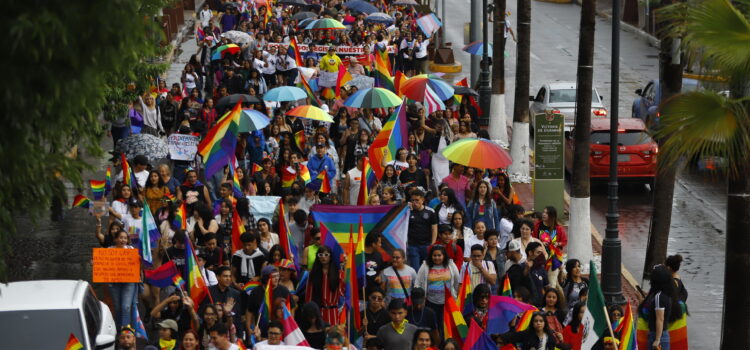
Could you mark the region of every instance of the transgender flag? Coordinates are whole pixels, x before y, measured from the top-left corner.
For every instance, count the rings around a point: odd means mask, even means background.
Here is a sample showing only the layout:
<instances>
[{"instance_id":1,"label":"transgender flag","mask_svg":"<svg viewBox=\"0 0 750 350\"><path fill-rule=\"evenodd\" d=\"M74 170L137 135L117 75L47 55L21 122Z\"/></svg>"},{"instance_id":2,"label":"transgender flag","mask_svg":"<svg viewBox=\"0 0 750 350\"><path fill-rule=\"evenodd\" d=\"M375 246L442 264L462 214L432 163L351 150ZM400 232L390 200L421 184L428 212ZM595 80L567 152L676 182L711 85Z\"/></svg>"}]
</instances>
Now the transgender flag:
<instances>
[{"instance_id":1,"label":"transgender flag","mask_svg":"<svg viewBox=\"0 0 750 350\"><path fill-rule=\"evenodd\" d=\"M283 318L282 322L284 333L283 338L284 344L288 345L299 346L305 346L309 347L310 345L305 338L301 330L298 326L287 307L285 303L282 303L283 313Z\"/></svg>"},{"instance_id":2,"label":"transgender flag","mask_svg":"<svg viewBox=\"0 0 750 350\"><path fill-rule=\"evenodd\" d=\"M430 13L419 18L416 21L419 27L428 39L430 37L442 27L442 23L440 21L434 13Z\"/></svg>"},{"instance_id":3,"label":"transgender flag","mask_svg":"<svg viewBox=\"0 0 750 350\"><path fill-rule=\"evenodd\" d=\"M424 104L426 112L428 115L436 111L441 110L445 110L446 108L445 104L440 99L435 91L430 87L426 85L425 88L426 88L424 96Z\"/></svg>"}]
</instances>

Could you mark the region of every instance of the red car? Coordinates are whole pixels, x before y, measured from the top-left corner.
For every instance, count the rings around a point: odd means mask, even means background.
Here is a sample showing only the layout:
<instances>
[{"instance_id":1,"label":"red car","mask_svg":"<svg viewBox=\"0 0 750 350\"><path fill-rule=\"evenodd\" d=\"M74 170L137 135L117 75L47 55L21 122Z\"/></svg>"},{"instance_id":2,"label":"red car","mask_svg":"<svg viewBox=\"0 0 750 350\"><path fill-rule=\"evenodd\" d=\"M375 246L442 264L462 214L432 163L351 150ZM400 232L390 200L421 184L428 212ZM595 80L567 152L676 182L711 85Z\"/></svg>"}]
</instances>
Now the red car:
<instances>
[{"instance_id":1,"label":"red car","mask_svg":"<svg viewBox=\"0 0 750 350\"><path fill-rule=\"evenodd\" d=\"M618 164L618 178L624 180L632 180L649 184L653 187L653 182L656 174L658 146L656 142L651 138L643 121L638 118L621 118L618 124L618 141L619 145L617 158ZM591 181L609 178L609 170L610 158L609 154L610 146L610 119L592 119L591 126L590 173ZM566 170L572 173L573 158L575 143L574 138L575 132L571 132L566 140L565 160Z\"/></svg>"}]
</instances>

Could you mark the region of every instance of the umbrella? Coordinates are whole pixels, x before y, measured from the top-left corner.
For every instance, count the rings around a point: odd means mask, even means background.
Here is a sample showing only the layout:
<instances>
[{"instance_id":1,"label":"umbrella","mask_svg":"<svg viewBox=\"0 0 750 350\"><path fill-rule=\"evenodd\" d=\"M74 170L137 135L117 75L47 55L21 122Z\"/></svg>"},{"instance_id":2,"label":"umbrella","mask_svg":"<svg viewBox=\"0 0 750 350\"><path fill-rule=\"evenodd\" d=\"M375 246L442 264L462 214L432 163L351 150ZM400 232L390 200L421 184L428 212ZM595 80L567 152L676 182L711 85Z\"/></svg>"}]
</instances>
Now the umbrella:
<instances>
[{"instance_id":1,"label":"umbrella","mask_svg":"<svg viewBox=\"0 0 750 350\"><path fill-rule=\"evenodd\" d=\"M299 21L297 25L297 27L302 29L306 28L309 24L317 20L316 18L310 17L311 18L306 18Z\"/></svg>"},{"instance_id":2,"label":"umbrella","mask_svg":"<svg viewBox=\"0 0 750 350\"><path fill-rule=\"evenodd\" d=\"M464 51L469 53L473 55L482 56L484 51L483 51L485 46L483 42L481 41L477 41L469 44L462 49ZM491 43L489 45L488 56L492 58L493 47Z\"/></svg>"},{"instance_id":3,"label":"umbrella","mask_svg":"<svg viewBox=\"0 0 750 350\"><path fill-rule=\"evenodd\" d=\"M302 105L295 108L286 113L286 115L299 117L308 119L332 123L334 122L333 117L329 114L323 110L317 107L309 105Z\"/></svg>"},{"instance_id":4,"label":"umbrella","mask_svg":"<svg viewBox=\"0 0 750 350\"><path fill-rule=\"evenodd\" d=\"M442 79L432 74L421 74L408 79L400 85L400 92L410 99L417 101L423 101L425 97L425 93L428 87L433 91L440 100L449 100L454 94L454 88L448 83Z\"/></svg>"},{"instance_id":5,"label":"umbrella","mask_svg":"<svg viewBox=\"0 0 750 350\"><path fill-rule=\"evenodd\" d=\"M271 121L270 118L263 113L253 109L242 109L240 119L239 132L249 132L253 131L260 130L270 124Z\"/></svg>"},{"instance_id":6,"label":"umbrella","mask_svg":"<svg viewBox=\"0 0 750 350\"><path fill-rule=\"evenodd\" d=\"M241 51L241 49L238 45L234 44L226 44L228 45L223 45L217 48L214 52L212 56L212 60L217 60L221 59L227 54L235 54Z\"/></svg>"},{"instance_id":7,"label":"umbrella","mask_svg":"<svg viewBox=\"0 0 750 350\"><path fill-rule=\"evenodd\" d=\"M316 30L337 29L345 29L345 26L340 22L336 20L329 18L322 18L324 19L315 20L310 23L304 28L310 30Z\"/></svg>"},{"instance_id":8,"label":"umbrella","mask_svg":"<svg viewBox=\"0 0 750 350\"><path fill-rule=\"evenodd\" d=\"M237 102L242 101L242 103L252 103L250 104L263 103L257 96L253 96L245 94L231 94L233 95L226 96L221 98L217 101L216 106L217 111L224 110L233 107Z\"/></svg>"},{"instance_id":9,"label":"umbrella","mask_svg":"<svg viewBox=\"0 0 750 350\"><path fill-rule=\"evenodd\" d=\"M124 153L126 157L131 159L138 155L143 155L147 157L152 164L157 161L164 158L168 155L168 148L165 141L154 135L140 133L142 134L134 134L124 139L119 140L115 147L115 151Z\"/></svg>"},{"instance_id":10,"label":"umbrella","mask_svg":"<svg viewBox=\"0 0 750 350\"><path fill-rule=\"evenodd\" d=\"M418 6L419 4L414 0L398 0L396 1L391 4L396 5L403 5L414 6Z\"/></svg>"},{"instance_id":11,"label":"umbrella","mask_svg":"<svg viewBox=\"0 0 750 350\"><path fill-rule=\"evenodd\" d=\"M402 99L389 90L382 88L370 88L366 89L360 90L348 98L344 103L345 106L357 108L381 108L394 107L402 104Z\"/></svg>"},{"instance_id":12,"label":"umbrella","mask_svg":"<svg viewBox=\"0 0 750 350\"><path fill-rule=\"evenodd\" d=\"M263 97L264 100L269 101L283 102L288 101L296 101L302 99L304 99L308 97L304 90L297 87L289 86L282 86L280 87L274 88L266 92Z\"/></svg>"},{"instance_id":13,"label":"umbrella","mask_svg":"<svg viewBox=\"0 0 750 350\"><path fill-rule=\"evenodd\" d=\"M490 140L479 138L463 138L451 144L442 151L442 155L452 162L475 168L486 169L492 169L505 168L512 163L512 159L508 153L497 144Z\"/></svg>"},{"instance_id":14,"label":"umbrella","mask_svg":"<svg viewBox=\"0 0 750 350\"><path fill-rule=\"evenodd\" d=\"M298 21L300 21L309 18L314 18L318 16L318 15L312 12L306 11L302 11L304 12L299 12L292 16L292 19Z\"/></svg>"},{"instance_id":15,"label":"umbrella","mask_svg":"<svg viewBox=\"0 0 750 350\"><path fill-rule=\"evenodd\" d=\"M221 34L221 36L226 38L235 43L242 44L242 45L250 43L253 39L250 35L244 32L233 30L225 32Z\"/></svg>"},{"instance_id":16,"label":"umbrella","mask_svg":"<svg viewBox=\"0 0 750 350\"><path fill-rule=\"evenodd\" d=\"M479 96L478 92L473 89L467 87L461 86L453 86L454 90L454 95L462 95L478 97Z\"/></svg>"},{"instance_id":17,"label":"umbrella","mask_svg":"<svg viewBox=\"0 0 750 350\"><path fill-rule=\"evenodd\" d=\"M391 24L395 22L394 18L387 14L380 12L376 12L368 15L364 20L366 22L378 23L383 24Z\"/></svg>"},{"instance_id":18,"label":"umbrella","mask_svg":"<svg viewBox=\"0 0 750 350\"><path fill-rule=\"evenodd\" d=\"M307 9L312 11L315 12L319 12L323 7L323 5L315 3L311 4L310 3L307 7Z\"/></svg>"},{"instance_id":19,"label":"umbrella","mask_svg":"<svg viewBox=\"0 0 750 350\"><path fill-rule=\"evenodd\" d=\"M307 6L308 4L303 0L280 0L278 3L282 5L301 6Z\"/></svg>"},{"instance_id":20,"label":"umbrella","mask_svg":"<svg viewBox=\"0 0 750 350\"><path fill-rule=\"evenodd\" d=\"M343 5L348 8L361 13L369 14L373 13L378 12L378 9L370 3L360 0L351 0L344 3Z\"/></svg>"}]
</instances>

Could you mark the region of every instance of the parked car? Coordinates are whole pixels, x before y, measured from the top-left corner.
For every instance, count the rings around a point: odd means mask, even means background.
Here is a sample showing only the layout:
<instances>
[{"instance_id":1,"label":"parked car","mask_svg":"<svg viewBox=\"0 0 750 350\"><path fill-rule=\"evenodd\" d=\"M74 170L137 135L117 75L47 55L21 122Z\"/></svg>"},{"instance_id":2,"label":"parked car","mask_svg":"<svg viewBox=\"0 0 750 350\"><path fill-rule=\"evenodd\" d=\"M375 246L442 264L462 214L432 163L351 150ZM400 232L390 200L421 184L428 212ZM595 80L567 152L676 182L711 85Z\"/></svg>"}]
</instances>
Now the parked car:
<instances>
[{"instance_id":1,"label":"parked car","mask_svg":"<svg viewBox=\"0 0 750 350\"><path fill-rule=\"evenodd\" d=\"M32 281L14 282L0 285L0 337L3 349L11 350L42 349L64 349L71 333L78 339L85 349L114 349L117 331L114 320L108 306L99 300L88 282L71 280L38 280Z\"/></svg>"},{"instance_id":2,"label":"parked car","mask_svg":"<svg viewBox=\"0 0 750 350\"><path fill-rule=\"evenodd\" d=\"M532 124L532 132L535 125L534 116L541 113L549 112L563 114L565 117L565 131L570 131L573 127L575 123L576 98L577 94L577 82L557 82L545 84L540 88L536 96L530 96L531 104L529 108L530 120ZM592 91L592 103L591 107L592 115L592 119L607 118L608 112L602 103L602 98L594 87Z\"/></svg>"},{"instance_id":3,"label":"parked car","mask_svg":"<svg viewBox=\"0 0 750 350\"><path fill-rule=\"evenodd\" d=\"M653 189L653 182L656 174L658 146L656 142L651 138L643 121L637 118L621 118L618 125L618 152L617 156L618 168L618 177L623 180L630 180L649 184ZM591 143L589 163L590 167L590 176L592 181L605 179L609 177L610 154L610 119L592 119L591 128ZM567 172L572 172L573 158L575 147L574 133L570 133L566 139L565 146L565 164Z\"/></svg>"},{"instance_id":4,"label":"parked car","mask_svg":"<svg viewBox=\"0 0 750 350\"><path fill-rule=\"evenodd\" d=\"M658 107L662 102L661 89L659 79L649 81L644 87L635 90L636 97L633 102L632 109L632 117L641 119L651 130L659 126L659 120ZM711 90L728 96L726 83L711 81L703 81L690 78L682 78L682 93L704 89Z\"/></svg>"}]
</instances>

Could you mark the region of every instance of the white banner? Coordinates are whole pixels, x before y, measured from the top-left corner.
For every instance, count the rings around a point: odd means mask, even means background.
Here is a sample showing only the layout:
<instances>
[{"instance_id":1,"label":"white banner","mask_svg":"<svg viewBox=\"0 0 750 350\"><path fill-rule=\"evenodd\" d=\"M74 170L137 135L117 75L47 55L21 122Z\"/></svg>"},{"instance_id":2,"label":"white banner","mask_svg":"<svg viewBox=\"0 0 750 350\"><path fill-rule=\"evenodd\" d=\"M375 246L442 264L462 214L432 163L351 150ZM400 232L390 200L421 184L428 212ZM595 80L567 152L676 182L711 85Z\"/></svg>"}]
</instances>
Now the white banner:
<instances>
[{"instance_id":1,"label":"white banner","mask_svg":"<svg viewBox=\"0 0 750 350\"><path fill-rule=\"evenodd\" d=\"M197 152L198 136L191 135L175 134L177 133L169 135L167 142L169 151L170 159L175 160L179 160L190 161L194 159Z\"/></svg>"},{"instance_id":2,"label":"white banner","mask_svg":"<svg viewBox=\"0 0 750 350\"><path fill-rule=\"evenodd\" d=\"M337 55L360 55L365 54L364 46L340 46L334 45ZM320 54L326 54L328 50L329 46L327 45L314 45L298 44L297 46L300 53L314 52ZM279 52L283 52L290 45L282 43L267 43L267 48L274 47L278 48ZM388 46L388 53L394 53L395 51L393 46Z\"/></svg>"},{"instance_id":3,"label":"white banner","mask_svg":"<svg viewBox=\"0 0 750 350\"><path fill-rule=\"evenodd\" d=\"M321 71L319 76L318 85L320 87L335 87L336 85L337 80L338 76L338 72L329 72Z\"/></svg>"},{"instance_id":4,"label":"white banner","mask_svg":"<svg viewBox=\"0 0 750 350\"><path fill-rule=\"evenodd\" d=\"M265 218L269 220L269 221L273 221L273 216L276 210L278 204L281 197L275 196L247 196L250 204L250 211L255 217L256 221L261 218Z\"/></svg>"}]
</instances>

